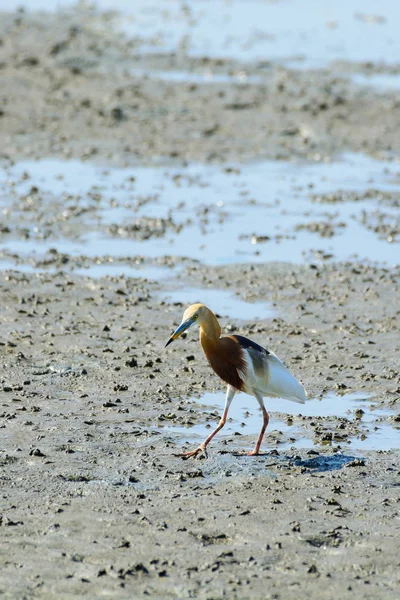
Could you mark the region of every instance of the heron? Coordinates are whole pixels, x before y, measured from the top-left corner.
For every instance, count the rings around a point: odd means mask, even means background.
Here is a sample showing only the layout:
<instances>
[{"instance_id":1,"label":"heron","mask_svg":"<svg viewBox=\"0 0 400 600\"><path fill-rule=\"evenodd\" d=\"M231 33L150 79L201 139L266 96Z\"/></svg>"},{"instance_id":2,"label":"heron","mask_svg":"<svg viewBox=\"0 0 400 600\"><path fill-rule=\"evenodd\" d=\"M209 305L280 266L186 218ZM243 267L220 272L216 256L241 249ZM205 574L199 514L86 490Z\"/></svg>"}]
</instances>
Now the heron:
<instances>
[{"instance_id":1,"label":"heron","mask_svg":"<svg viewBox=\"0 0 400 600\"><path fill-rule=\"evenodd\" d=\"M185 310L181 323L170 337L165 347L174 341L192 325L198 323L200 332L199 341L205 355L212 369L227 385L225 403L223 413L217 426L197 448L179 455L183 457L195 457L200 454L208 455L206 449L213 438L224 426L227 419L230 406L237 392L244 392L255 397L262 411L262 426L255 447L246 455L253 456L259 455L264 434L269 422L269 415L264 405L263 397L279 397L303 404L307 397L304 387L290 372L276 355L248 338L241 335L231 335L221 336L221 327L215 314L204 304L198 303L190 306Z\"/></svg>"}]
</instances>

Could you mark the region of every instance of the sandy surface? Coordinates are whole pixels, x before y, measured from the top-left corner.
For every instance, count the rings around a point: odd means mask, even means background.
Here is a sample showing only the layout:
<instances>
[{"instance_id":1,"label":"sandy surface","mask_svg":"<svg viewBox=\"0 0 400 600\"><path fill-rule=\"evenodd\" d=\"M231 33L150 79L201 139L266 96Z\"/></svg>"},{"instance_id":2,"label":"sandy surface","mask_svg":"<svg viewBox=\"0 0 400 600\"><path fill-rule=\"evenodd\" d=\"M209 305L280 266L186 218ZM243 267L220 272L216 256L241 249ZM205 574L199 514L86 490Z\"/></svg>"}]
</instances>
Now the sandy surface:
<instances>
[{"instance_id":1,"label":"sandy surface","mask_svg":"<svg viewBox=\"0 0 400 600\"><path fill-rule=\"evenodd\" d=\"M399 323L400 269L356 262L299 265L276 263L205 267L196 261L165 257L153 262L171 267L174 276L156 281L138 277L96 278L76 275L71 268L95 262L93 258L70 256L52 251L44 262L14 255L15 268L1 273L0 401L1 405L1 551L0 590L3 598L107 598L292 599L396 599L400 595L399 528ZM240 64L229 61L140 54L98 15L83 11L57 16L3 14L0 19L1 81L0 141L3 166L24 158L54 157L83 158L118 166L162 159L241 162L248 159L326 156L349 150L392 159L400 152L398 94L361 89L335 71L293 71L272 65ZM305 384L311 398L362 391L385 415L371 423L356 415L311 418L281 415L295 432L267 433L263 455L254 459L237 453L253 446L256 437L237 427L238 435L218 436L211 445L208 459L189 461L174 455L194 442L189 428L218 420L217 414L195 400L205 392L224 388L203 359L194 331L164 351L164 345L186 305L162 300L167 291L190 288L233 290L250 302L271 302L277 317L263 320L220 319L225 330L247 335L276 352ZM0 232L4 257L10 236L29 237L38 222L56 241L59 236L76 237L92 223L78 201L65 219L57 219L57 202L49 201L44 211L31 190L28 210L27 196L15 197ZM262 83L195 83L145 80L133 70L185 70L195 73L206 64L219 73L242 72L264 79ZM140 240L176 234L174 222L147 219L124 234ZM374 435L382 425L390 432L390 448L362 450L359 442ZM375 235L397 239L398 219L387 224L376 216ZM328 223L301 226L331 236ZM398 197L388 194L392 208L398 206ZM304 439L313 440L307 448L297 443ZM393 242L394 263L400 247Z\"/></svg>"}]
</instances>

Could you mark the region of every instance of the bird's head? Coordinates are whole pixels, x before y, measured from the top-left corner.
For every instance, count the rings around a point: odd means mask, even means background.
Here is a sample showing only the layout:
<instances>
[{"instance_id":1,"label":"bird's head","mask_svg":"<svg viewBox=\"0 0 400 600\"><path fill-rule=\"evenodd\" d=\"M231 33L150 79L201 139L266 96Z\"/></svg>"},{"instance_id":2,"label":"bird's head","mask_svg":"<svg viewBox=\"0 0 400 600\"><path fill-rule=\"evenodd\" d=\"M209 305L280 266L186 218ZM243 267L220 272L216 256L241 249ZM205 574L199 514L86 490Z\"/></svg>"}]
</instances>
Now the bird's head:
<instances>
[{"instance_id":1,"label":"bird's head","mask_svg":"<svg viewBox=\"0 0 400 600\"><path fill-rule=\"evenodd\" d=\"M203 304L194 304L187 308L183 315L182 321L178 328L174 332L169 339L165 347L166 347L176 339L184 332L193 324L196 323L201 324L204 317L204 314L207 309Z\"/></svg>"}]
</instances>

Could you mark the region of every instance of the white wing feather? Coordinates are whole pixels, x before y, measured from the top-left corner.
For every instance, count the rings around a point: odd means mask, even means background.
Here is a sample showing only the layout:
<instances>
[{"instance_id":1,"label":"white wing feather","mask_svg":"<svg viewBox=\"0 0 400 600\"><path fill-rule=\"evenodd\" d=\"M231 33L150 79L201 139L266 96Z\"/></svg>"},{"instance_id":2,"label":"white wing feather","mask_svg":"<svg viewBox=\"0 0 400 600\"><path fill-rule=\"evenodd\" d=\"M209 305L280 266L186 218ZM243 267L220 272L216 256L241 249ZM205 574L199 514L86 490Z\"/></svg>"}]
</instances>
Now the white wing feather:
<instances>
[{"instance_id":1,"label":"white wing feather","mask_svg":"<svg viewBox=\"0 0 400 600\"><path fill-rule=\"evenodd\" d=\"M306 401L307 397L305 389L302 385L289 371L275 354L271 352L265 357L266 367L264 372L261 376L255 373L251 356L245 349L244 351L246 363L246 392L252 394L252 390L258 390L263 396L278 397L283 398L302 404Z\"/></svg>"}]
</instances>

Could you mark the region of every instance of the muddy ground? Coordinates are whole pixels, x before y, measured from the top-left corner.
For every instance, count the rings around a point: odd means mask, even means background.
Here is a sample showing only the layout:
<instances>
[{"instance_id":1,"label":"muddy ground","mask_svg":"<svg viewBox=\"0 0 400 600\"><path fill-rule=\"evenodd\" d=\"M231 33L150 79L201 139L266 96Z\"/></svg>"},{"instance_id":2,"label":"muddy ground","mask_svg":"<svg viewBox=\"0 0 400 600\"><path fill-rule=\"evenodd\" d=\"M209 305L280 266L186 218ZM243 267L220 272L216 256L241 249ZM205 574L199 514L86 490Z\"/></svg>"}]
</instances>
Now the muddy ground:
<instances>
[{"instance_id":1,"label":"muddy ground","mask_svg":"<svg viewBox=\"0 0 400 600\"><path fill-rule=\"evenodd\" d=\"M298 265L273 263L211 267L166 257L165 264L182 266L179 277L157 281L124 277L93 279L66 271L76 259L52 253L52 272L23 272L17 268L1 272L0 402L1 406L1 551L0 590L3 598L119 598L280 599L303 598L396 599L400 594L399 529L399 458L398 441L400 382L398 369L400 269L356 262ZM361 90L334 70L294 72L272 64L246 65L209 59L189 59L184 55L144 56L95 13L80 11L65 15L3 14L0 19L1 81L0 143L4 162L46 156L89 158L116 165L165 158L206 161L325 156L352 149L386 157L400 152L398 94ZM235 290L250 301L271 301L278 311L274 319L255 321L221 318L224 329L248 335L276 352L305 384L311 397L321 397L327 392L366 392L388 411L384 422L393 430L393 450L358 451L349 439L372 434L374 428L352 414L347 418L291 418L297 434L315 440L312 449L298 449L287 436L266 435L263 455L254 459L237 453L253 446L254 435L217 436L204 460L184 460L174 455L192 444L189 425L205 425L211 412L194 400L204 392L223 388L207 366L193 332L164 351L165 343L186 307L161 300L170 288L203 287ZM208 61L218 73L241 71L263 77L263 83L201 85L143 80L131 68L199 70ZM177 435L173 428L186 426L188 433ZM8 231L2 231L5 253Z\"/></svg>"},{"instance_id":2,"label":"muddy ground","mask_svg":"<svg viewBox=\"0 0 400 600\"><path fill-rule=\"evenodd\" d=\"M106 17L81 10L60 16L25 14L3 14L0 25L1 49L2 106L0 139L3 157L36 156L100 157L118 162L161 157L202 160L234 160L266 157L282 159L297 156L329 155L344 150L363 151L376 154L399 151L400 103L399 93L376 91L355 85L345 76L352 71L352 64L338 64L334 69L294 71L266 61L242 64L223 59L203 58L188 58L185 53L143 55L139 40L128 40L116 34ZM141 71L174 70L200 73L210 69L215 75L240 73L261 78L262 82L231 85L224 83L197 84L192 82L177 84L144 79ZM382 72L383 66L367 64L358 68L367 73Z\"/></svg>"}]
</instances>

